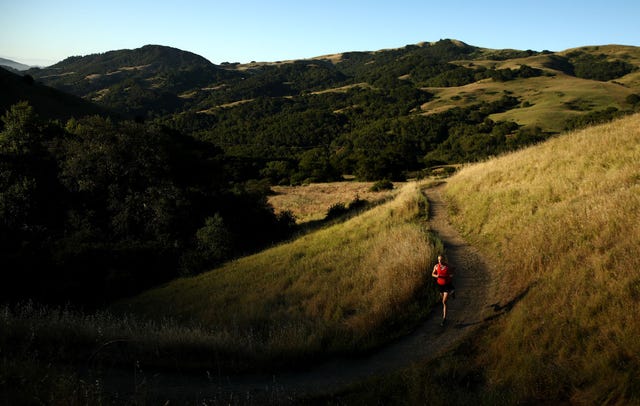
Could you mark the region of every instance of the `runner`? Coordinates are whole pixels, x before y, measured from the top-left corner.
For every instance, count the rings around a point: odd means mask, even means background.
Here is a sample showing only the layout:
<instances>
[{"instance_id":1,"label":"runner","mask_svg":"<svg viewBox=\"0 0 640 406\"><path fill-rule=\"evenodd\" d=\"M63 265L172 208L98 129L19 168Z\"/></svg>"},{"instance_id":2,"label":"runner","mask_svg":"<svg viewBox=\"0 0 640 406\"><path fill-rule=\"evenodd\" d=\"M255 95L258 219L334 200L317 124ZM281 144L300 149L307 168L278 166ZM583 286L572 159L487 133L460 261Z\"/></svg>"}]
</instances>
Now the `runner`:
<instances>
[{"instance_id":1,"label":"runner","mask_svg":"<svg viewBox=\"0 0 640 406\"><path fill-rule=\"evenodd\" d=\"M439 254L438 258L438 262L433 269L432 276L437 279L438 287L442 298L443 310L442 320L440 325L444 326L447 314L447 308L446 304L449 296L454 297L455 289L452 283L453 274L452 269L446 262L443 256Z\"/></svg>"}]
</instances>

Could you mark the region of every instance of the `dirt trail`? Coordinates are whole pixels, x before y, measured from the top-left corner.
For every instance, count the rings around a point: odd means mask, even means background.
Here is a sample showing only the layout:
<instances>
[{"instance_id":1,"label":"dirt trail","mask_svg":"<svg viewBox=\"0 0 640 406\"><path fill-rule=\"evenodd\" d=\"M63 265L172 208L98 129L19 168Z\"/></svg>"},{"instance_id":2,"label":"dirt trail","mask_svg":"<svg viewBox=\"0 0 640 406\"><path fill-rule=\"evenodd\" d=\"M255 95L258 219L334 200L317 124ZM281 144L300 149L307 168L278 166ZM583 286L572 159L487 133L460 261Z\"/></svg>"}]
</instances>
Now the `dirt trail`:
<instances>
[{"instance_id":1,"label":"dirt trail","mask_svg":"<svg viewBox=\"0 0 640 406\"><path fill-rule=\"evenodd\" d=\"M441 306L437 306L423 324L410 334L367 356L331 360L307 370L269 375L244 375L240 377L206 376L201 377L173 375L169 376L155 375L146 380L146 391L169 398L182 397L206 399L211 398L231 402L235 399L261 399L271 403L280 403L302 395L334 393L349 385L370 377L386 373L409 366L413 363L431 359L441 354L481 324L489 311L488 300L488 274L486 262L473 247L466 243L448 221L447 208L441 196L443 185L425 190L430 204L430 215L429 226L443 241L449 262L455 269L456 298L448 302L448 322L443 328L439 325L441 317Z\"/></svg>"}]
</instances>

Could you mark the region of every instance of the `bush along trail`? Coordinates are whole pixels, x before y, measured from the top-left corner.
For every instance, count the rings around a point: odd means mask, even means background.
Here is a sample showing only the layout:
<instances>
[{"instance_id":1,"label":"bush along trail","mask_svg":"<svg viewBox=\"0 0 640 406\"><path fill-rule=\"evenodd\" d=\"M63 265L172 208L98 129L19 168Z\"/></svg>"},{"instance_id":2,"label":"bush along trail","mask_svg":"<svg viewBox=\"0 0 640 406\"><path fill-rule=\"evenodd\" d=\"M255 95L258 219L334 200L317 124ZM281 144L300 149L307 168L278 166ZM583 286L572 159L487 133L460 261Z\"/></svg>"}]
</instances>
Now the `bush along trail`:
<instances>
[{"instance_id":1,"label":"bush along trail","mask_svg":"<svg viewBox=\"0 0 640 406\"><path fill-rule=\"evenodd\" d=\"M122 392L144 393L147 397L158 400L181 399L211 400L233 403L285 403L297 399L305 399L337 393L349 386L377 375L382 375L411 365L416 362L423 362L438 356L469 334L484 321L490 308L488 295L489 287L487 263L473 247L466 243L448 221L447 206L442 197L444 184L424 190L430 204L429 228L443 243L448 261L454 267L456 294L448 303L447 325L440 326L442 308L439 302L432 310L426 320L411 333L368 355L331 359L307 369L266 375L222 376L211 370L199 376L193 374L159 373L141 370L109 374L103 378L107 390L112 389ZM434 264L430 264L427 284L433 283L430 273Z\"/></svg>"}]
</instances>

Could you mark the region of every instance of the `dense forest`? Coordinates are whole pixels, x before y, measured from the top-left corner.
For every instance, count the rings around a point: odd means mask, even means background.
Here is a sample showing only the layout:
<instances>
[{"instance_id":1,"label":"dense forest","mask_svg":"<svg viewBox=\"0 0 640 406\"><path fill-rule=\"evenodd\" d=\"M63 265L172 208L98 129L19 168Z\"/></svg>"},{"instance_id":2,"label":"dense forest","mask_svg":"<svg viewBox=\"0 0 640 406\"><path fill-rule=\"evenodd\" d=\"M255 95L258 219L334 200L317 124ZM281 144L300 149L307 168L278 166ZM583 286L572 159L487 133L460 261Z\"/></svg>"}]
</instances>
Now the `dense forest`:
<instances>
[{"instance_id":1,"label":"dense forest","mask_svg":"<svg viewBox=\"0 0 640 406\"><path fill-rule=\"evenodd\" d=\"M296 223L289 213L276 215L266 201L268 186L237 179L222 151L214 146L165 127L93 116L70 120L63 126L57 122L41 120L27 103L18 103L3 115L0 143L0 260L3 264L0 284L4 298L30 297L50 301L68 301L95 304L134 292L182 274L190 274L214 265L233 256L251 252L288 236Z\"/></svg>"},{"instance_id":2,"label":"dense forest","mask_svg":"<svg viewBox=\"0 0 640 406\"><path fill-rule=\"evenodd\" d=\"M288 62L214 65L198 55L158 45L67 59L46 69L32 69L21 75L2 70L0 141L0 249L2 297L18 299L32 297L47 301L68 301L96 305L181 275L194 274L224 261L290 237L296 226L291 213L276 214L267 202L270 185L342 180L346 173L362 180L401 180L426 174L432 166L475 161L529 145L554 134L546 128L491 117L529 106L528 100L508 89L441 111L424 111L421 107L437 98L435 89L461 87L480 82L505 83L562 75L593 81L614 81L638 69L630 58L612 59L594 50L555 54L546 51L486 50L450 40L376 52L348 52L336 59L322 58ZM626 108L570 105L573 115L566 119L565 128L575 128L608 119L638 108L640 96L627 89ZM542 69L520 62L501 68L500 61L528 61L538 57L548 57Z\"/></svg>"}]
</instances>

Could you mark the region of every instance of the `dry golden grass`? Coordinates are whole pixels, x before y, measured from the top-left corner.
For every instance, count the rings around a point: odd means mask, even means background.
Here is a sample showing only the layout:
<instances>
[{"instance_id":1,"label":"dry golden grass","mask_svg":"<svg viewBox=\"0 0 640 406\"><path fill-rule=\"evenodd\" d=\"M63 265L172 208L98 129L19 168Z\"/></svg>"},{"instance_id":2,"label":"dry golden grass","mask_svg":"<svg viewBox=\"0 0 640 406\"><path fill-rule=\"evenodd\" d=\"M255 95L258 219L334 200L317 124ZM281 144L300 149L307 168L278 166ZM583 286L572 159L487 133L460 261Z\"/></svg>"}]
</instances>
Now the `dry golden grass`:
<instances>
[{"instance_id":1,"label":"dry golden grass","mask_svg":"<svg viewBox=\"0 0 640 406\"><path fill-rule=\"evenodd\" d=\"M628 118L559 137L537 146L484 163L466 167L450 180L447 190L453 209L455 222L465 235L478 244L494 264L496 302L503 304L523 294L516 306L488 332L480 361L488 372L491 386L511 389L526 399L567 399L580 404L626 404L640 401L640 325L637 321L640 303L640 114Z\"/></svg>"},{"instance_id":2,"label":"dry golden grass","mask_svg":"<svg viewBox=\"0 0 640 406\"><path fill-rule=\"evenodd\" d=\"M267 362L279 357L293 358L313 356L324 353L361 350L381 343L401 332L388 329L391 322L411 323L425 314L436 294L425 288L428 267L435 259L433 243L426 232L423 218L426 208L426 201L417 182L405 185L394 200L378 206L344 223L325 228L291 242L233 262L196 277L179 279L118 305L118 309L129 309L137 314L196 321L200 325L211 326L217 337L224 337L215 345Z\"/></svg>"},{"instance_id":3,"label":"dry golden grass","mask_svg":"<svg viewBox=\"0 0 640 406\"><path fill-rule=\"evenodd\" d=\"M295 216L298 223L304 223L309 221L320 220L325 217L329 208L335 204L342 203L346 205L358 198L376 204L396 196L400 184L396 184L395 189L376 192L371 192L372 182L359 182L353 181L349 182L315 183L302 186L275 186L271 188L276 194L269 197L269 202L274 208L276 212L291 211Z\"/></svg>"},{"instance_id":4,"label":"dry golden grass","mask_svg":"<svg viewBox=\"0 0 640 406\"><path fill-rule=\"evenodd\" d=\"M559 132L563 130L566 120L585 112L570 109L570 103L578 101L587 108L591 106L598 111L607 107L614 107L622 110L626 109L625 98L630 94L638 92L638 88L621 86L615 83L591 81L573 77L556 72L556 76L545 76L501 82L496 82L490 79L479 81L465 86L445 88L426 88L426 90L435 94L435 98L420 107L426 115L445 111L453 107L462 107L483 101L492 102L498 100L508 92L521 98L522 102L529 102L529 107L518 108L489 116L496 121L510 120L525 126L538 126L547 131Z\"/></svg>"},{"instance_id":5,"label":"dry golden grass","mask_svg":"<svg viewBox=\"0 0 640 406\"><path fill-rule=\"evenodd\" d=\"M369 84L365 82L360 83L352 84L344 86L317 91L312 92L311 94L316 94L316 95L320 94L331 93L345 93L352 89L356 88L363 89L361 88L367 89L371 89L374 87Z\"/></svg>"},{"instance_id":6,"label":"dry golden grass","mask_svg":"<svg viewBox=\"0 0 640 406\"><path fill-rule=\"evenodd\" d=\"M216 106L203 110L198 111L197 113L200 114L213 114L217 111L216 110L233 107L244 104L253 102L255 100L253 99L247 99L243 100L240 100Z\"/></svg>"},{"instance_id":7,"label":"dry golden grass","mask_svg":"<svg viewBox=\"0 0 640 406\"><path fill-rule=\"evenodd\" d=\"M631 107L625 101L627 96L640 92L640 72L634 72L610 82L602 82L577 78L546 67L551 61L550 55L537 55L529 57L503 61L489 60L462 60L453 62L464 67L483 67L493 69L518 69L522 64L540 69L551 75L503 82L496 82L489 79L458 87L442 88L424 88L436 96L431 100L420 107L424 115L442 112L454 107L465 107L482 101L491 102L497 100L506 94L514 95L520 98L523 103L528 102L528 107L513 109L503 113L491 115L493 121L510 120L524 126L538 126L545 131L560 132L564 130L567 119L584 114L588 109L599 110L611 107L624 111ZM598 55L603 54L613 59L621 59L635 65L640 64L640 50L636 47L609 45L610 46L587 47L572 49L557 53L561 56L579 50ZM574 102L579 102L584 111L573 110L569 105Z\"/></svg>"},{"instance_id":8,"label":"dry golden grass","mask_svg":"<svg viewBox=\"0 0 640 406\"><path fill-rule=\"evenodd\" d=\"M330 61L334 64L341 62L343 58L343 54L341 53L337 53L335 54L330 54L317 57L313 58L310 59L315 60L326 60Z\"/></svg>"}]
</instances>

